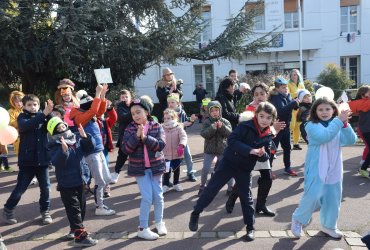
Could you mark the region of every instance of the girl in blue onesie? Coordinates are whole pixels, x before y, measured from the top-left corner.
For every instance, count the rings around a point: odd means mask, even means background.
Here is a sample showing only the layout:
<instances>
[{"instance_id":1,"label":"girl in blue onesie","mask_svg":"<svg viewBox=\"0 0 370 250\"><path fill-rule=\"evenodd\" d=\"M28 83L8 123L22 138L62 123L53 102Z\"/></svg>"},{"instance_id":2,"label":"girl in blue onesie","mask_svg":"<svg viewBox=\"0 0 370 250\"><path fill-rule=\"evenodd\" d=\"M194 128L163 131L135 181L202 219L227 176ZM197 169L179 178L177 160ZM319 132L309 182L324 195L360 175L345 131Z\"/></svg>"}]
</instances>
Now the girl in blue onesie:
<instances>
[{"instance_id":1,"label":"girl in blue onesie","mask_svg":"<svg viewBox=\"0 0 370 250\"><path fill-rule=\"evenodd\" d=\"M334 238L341 238L343 234L337 227L337 222L339 214L342 196L343 163L342 159L341 146L350 145L356 143L356 136L348 121L351 114L351 110L342 110L340 114L335 102L324 97L316 100L311 108L309 121L305 127L309 143L305 163L304 193L298 207L293 213L292 218L291 230L294 236L300 238L302 231L302 226L308 224L314 211L320 207L320 219L323 232Z\"/></svg>"}]
</instances>

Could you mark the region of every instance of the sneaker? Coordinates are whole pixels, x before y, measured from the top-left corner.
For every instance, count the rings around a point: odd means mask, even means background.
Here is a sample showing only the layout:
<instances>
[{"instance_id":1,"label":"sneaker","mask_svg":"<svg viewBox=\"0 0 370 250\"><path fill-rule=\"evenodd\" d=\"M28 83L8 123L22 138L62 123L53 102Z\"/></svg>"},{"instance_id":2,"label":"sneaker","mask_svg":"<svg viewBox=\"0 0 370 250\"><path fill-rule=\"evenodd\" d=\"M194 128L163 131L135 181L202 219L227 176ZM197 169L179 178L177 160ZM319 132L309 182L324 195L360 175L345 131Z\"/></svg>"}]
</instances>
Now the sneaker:
<instances>
[{"instance_id":1,"label":"sneaker","mask_svg":"<svg viewBox=\"0 0 370 250\"><path fill-rule=\"evenodd\" d=\"M74 244L72 244L76 247L87 247L96 245L98 242L98 240L94 239L93 239L89 236L79 239L75 239L74 241Z\"/></svg>"},{"instance_id":2,"label":"sneaker","mask_svg":"<svg viewBox=\"0 0 370 250\"><path fill-rule=\"evenodd\" d=\"M103 207L97 207L95 211L95 215L101 216L105 216L114 215L116 212L114 210L110 209L105 205L101 206Z\"/></svg>"},{"instance_id":3,"label":"sneaker","mask_svg":"<svg viewBox=\"0 0 370 250\"><path fill-rule=\"evenodd\" d=\"M289 175L290 176L297 176L297 172L291 169L287 170L285 170L285 174Z\"/></svg>"},{"instance_id":4,"label":"sneaker","mask_svg":"<svg viewBox=\"0 0 370 250\"><path fill-rule=\"evenodd\" d=\"M175 186L174 184L174 188L173 186L174 190L176 190L178 192L182 192L183 190L182 186L180 184L176 184Z\"/></svg>"},{"instance_id":5,"label":"sneaker","mask_svg":"<svg viewBox=\"0 0 370 250\"><path fill-rule=\"evenodd\" d=\"M116 184L118 181L118 179L120 175L120 174L115 172L111 174L111 179L110 184Z\"/></svg>"},{"instance_id":6,"label":"sneaker","mask_svg":"<svg viewBox=\"0 0 370 250\"><path fill-rule=\"evenodd\" d=\"M301 223L292 217L291 227L291 231L294 236L298 238L300 238L302 233L302 223Z\"/></svg>"},{"instance_id":7,"label":"sneaker","mask_svg":"<svg viewBox=\"0 0 370 250\"><path fill-rule=\"evenodd\" d=\"M155 240L159 238L159 235L153 232L148 228L142 229L144 228L139 228L138 230L137 237L148 240Z\"/></svg>"},{"instance_id":8,"label":"sneaker","mask_svg":"<svg viewBox=\"0 0 370 250\"><path fill-rule=\"evenodd\" d=\"M292 150L302 150L302 149L299 144L294 144Z\"/></svg>"},{"instance_id":9,"label":"sneaker","mask_svg":"<svg viewBox=\"0 0 370 250\"><path fill-rule=\"evenodd\" d=\"M5 167L4 171L6 172L10 172L10 173L15 171L13 168L9 167Z\"/></svg>"},{"instance_id":10,"label":"sneaker","mask_svg":"<svg viewBox=\"0 0 370 250\"><path fill-rule=\"evenodd\" d=\"M189 229L194 232L198 230L198 223L200 214L194 211L191 214L189 224Z\"/></svg>"},{"instance_id":11,"label":"sneaker","mask_svg":"<svg viewBox=\"0 0 370 250\"><path fill-rule=\"evenodd\" d=\"M188 174L188 181L195 182L197 181L197 179L194 174L193 172L192 172Z\"/></svg>"},{"instance_id":12,"label":"sneaker","mask_svg":"<svg viewBox=\"0 0 370 250\"><path fill-rule=\"evenodd\" d=\"M359 169L359 172L360 176L364 177L365 178L370 178L369 174L370 173L366 170Z\"/></svg>"},{"instance_id":13,"label":"sneaker","mask_svg":"<svg viewBox=\"0 0 370 250\"><path fill-rule=\"evenodd\" d=\"M155 226L157 230L158 235L162 236L163 235L167 235L167 230L164 222L159 222L161 223L156 223Z\"/></svg>"},{"instance_id":14,"label":"sneaker","mask_svg":"<svg viewBox=\"0 0 370 250\"><path fill-rule=\"evenodd\" d=\"M5 223L10 224L16 224L17 222L17 221L14 214L14 209L12 210L8 209L4 207L3 214L3 218L5 222Z\"/></svg>"},{"instance_id":15,"label":"sneaker","mask_svg":"<svg viewBox=\"0 0 370 250\"><path fill-rule=\"evenodd\" d=\"M167 192L169 192L167 191L171 188L169 186L165 185L164 186L163 184L162 189L163 194Z\"/></svg>"},{"instance_id":16,"label":"sneaker","mask_svg":"<svg viewBox=\"0 0 370 250\"><path fill-rule=\"evenodd\" d=\"M36 182L38 182L36 177L35 177L31 180L30 185L34 185L38 183Z\"/></svg>"},{"instance_id":17,"label":"sneaker","mask_svg":"<svg viewBox=\"0 0 370 250\"><path fill-rule=\"evenodd\" d=\"M52 218L50 214L49 210L47 210L42 212L41 213L42 221L44 225L47 225L52 223Z\"/></svg>"},{"instance_id":18,"label":"sneaker","mask_svg":"<svg viewBox=\"0 0 370 250\"><path fill-rule=\"evenodd\" d=\"M74 238L74 231L72 230L70 230L69 233L66 234L64 238L68 240L73 240Z\"/></svg>"},{"instance_id":19,"label":"sneaker","mask_svg":"<svg viewBox=\"0 0 370 250\"><path fill-rule=\"evenodd\" d=\"M339 229L330 229L323 227L322 226L321 231L330 236L333 238L338 239L342 238L343 234Z\"/></svg>"}]
</instances>

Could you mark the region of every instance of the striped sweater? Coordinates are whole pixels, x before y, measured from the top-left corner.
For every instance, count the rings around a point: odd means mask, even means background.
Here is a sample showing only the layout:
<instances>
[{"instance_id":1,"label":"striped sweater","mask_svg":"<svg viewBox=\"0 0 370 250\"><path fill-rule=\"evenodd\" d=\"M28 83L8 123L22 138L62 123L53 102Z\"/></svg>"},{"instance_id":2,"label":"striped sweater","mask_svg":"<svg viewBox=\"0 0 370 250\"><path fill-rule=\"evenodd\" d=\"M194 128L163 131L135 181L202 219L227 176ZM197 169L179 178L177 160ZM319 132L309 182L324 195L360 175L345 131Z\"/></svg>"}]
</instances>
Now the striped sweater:
<instances>
[{"instance_id":1,"label":"striped sweater","mask_svg":"<svg viewBox=\"0 0 370 250\"><path fill-rule=\"evenodd\" d=\"M164 155L162 151L166 145L165 138L164 130L159 123L153 121L149 121L149 127L146 140L143 142L137 138L136 134L137 132L138 126L135 122L131 122L127 127L124 133L122 144L122 149L125 154L129 155L128 176L141 176L145 175L144 148L144 143L147 148L150 161L150 167L152 171L153 175L163 174L165 170L165 162Z\"/></svg>"}]
</instances>

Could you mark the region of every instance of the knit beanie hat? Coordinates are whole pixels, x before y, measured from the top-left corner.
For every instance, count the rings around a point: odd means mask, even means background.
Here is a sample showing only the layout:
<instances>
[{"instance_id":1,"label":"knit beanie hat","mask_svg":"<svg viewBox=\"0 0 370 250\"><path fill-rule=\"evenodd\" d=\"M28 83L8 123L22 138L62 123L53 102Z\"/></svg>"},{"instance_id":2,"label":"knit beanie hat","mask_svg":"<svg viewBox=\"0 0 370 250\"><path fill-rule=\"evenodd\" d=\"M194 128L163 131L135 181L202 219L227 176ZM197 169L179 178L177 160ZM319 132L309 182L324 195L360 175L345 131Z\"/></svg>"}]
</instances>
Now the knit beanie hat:
<instances>
[{"instance_id":1,"label":"knit beanie hat","mask_svg":"<svg viewBox=\"0 0 370 250\"><path fill-rule=\"evenodd\" d=\"M306 89L302 89L298 90L297 94L297 98L298 98L301 103L305 95L311 95L311 93Z\"/></svg>"},{"instance_id":2,"label":"knit beanie hat","mask_svg":"<svg viewBox=\"0 0 370 250\"><path fill-rule=\"evenodd\" d=\"M70 89L74 90L75 84L69 79L64 79L60 81L57 87L58 89L65 88L72 88Z\"/></svg>"},{"instance_id":3,"label":"knit beanie hat","mask_svg":"<svg viewBox=\"0 0 370 250\"><path fill-rule=\"evenodd\" d=\"M211 102L211 99L209 98L206 98L202 99L202 106L208 106L209 102Z\"/></svg>"},{"instance_id":4,"label":"knit beanie hat","mask_svg":"<svg viewBox=\"0 0 370 250\"><path fill-rule=\"evenodd\" d=\"M154 105L150 97L145 95L135 99L131 102L130 108L136 105L138 105L140 106L149 113L149 116L152 113Z\"/></svg>"},{"instance_id":5,"label":"knit beanie hat","mask_svg":"<svg viewBox=\"0 0 370 250\"><path fill-rule=\"evenodd\" d=\"M169 68L167 67L163 69L162 72L162 76L164 76L168 74L173 74L172 70Z\"/></svg>"},{"instance_id":6,"label":"knit beanie hat","mask_svg":"<svg viewBox=\"0 0 370 250\"><path fill-rule=\"evenodd\" d=\"M167 96L167 101L172 100L176 101L178 103L180 102L180 98L178 93L172 93Z\"/></svg>"},{"instance_id":7,"label":"knit beanie hat","mask_svg":"<svg viewBox=\"0 0 370 250\"><path fill-rule=\"evenodd\" d=\"M55 130L58 125L61 124L65 124L65 125L67 129L65 130L68 130L68 125L64 122L58 117L54 117L50 119L47 124L47 129L50 134L50 135L54 135L56 134L65 132L66 131L57 132L59 131Z\"/></svg>"},{"instance_id":8,"label":"knit beanie hat","mask_svg":"<svg viewBox=\"0 0 370 250\"><path fill-rule=\"evenodd\" d=\"M85 90L79 90L76 94L76 96L78 99L80 103L80 108L84 110L89 110L93 101L93 97L89 96Z\"/></svg>"}]
</instances>

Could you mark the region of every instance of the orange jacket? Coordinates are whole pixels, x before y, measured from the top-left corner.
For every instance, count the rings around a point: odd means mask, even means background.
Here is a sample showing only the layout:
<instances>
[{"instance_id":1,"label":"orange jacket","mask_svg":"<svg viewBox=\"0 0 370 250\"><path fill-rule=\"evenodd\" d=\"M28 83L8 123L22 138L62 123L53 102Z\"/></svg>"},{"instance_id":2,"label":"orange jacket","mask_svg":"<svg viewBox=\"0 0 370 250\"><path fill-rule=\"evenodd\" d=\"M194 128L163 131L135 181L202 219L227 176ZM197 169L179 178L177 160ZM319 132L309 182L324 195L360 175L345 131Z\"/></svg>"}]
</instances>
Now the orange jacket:
<instances>
[{"instance_id":1,"label":"orange jacket","mask_svg":"<svg viewBox=\"0 0 370 250\"><path fill-rule=\"evenodd\" d=\"M360 112L366 112L370 110L370 99L368 98L364 98L356 100L355 100L348 102L348 104L351 110L354 114L358 114Z\"/></svg>"},{"instance_id":2,"label":"orange jacket","mask_svg":"<svg viewBox=\"0 0 370 250\"><path fill-rule=\"evenodd\" d=\"M105 100L101 100L100 98L94 98L94 99L91 106L89 110L85 111L82 111L78 108L74 107L71 111L70 115L70 119L74 121L75 125L79 126L81 123L84 128L88 122L95 116L99 117L105 113L107 106L107 104Z\"/></svg>"}]
</instances>

